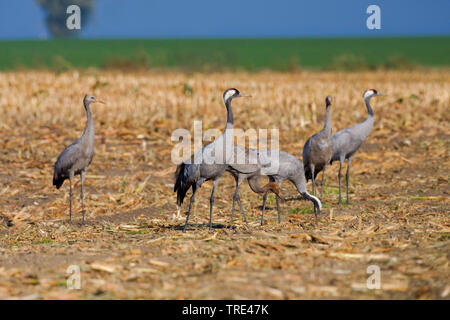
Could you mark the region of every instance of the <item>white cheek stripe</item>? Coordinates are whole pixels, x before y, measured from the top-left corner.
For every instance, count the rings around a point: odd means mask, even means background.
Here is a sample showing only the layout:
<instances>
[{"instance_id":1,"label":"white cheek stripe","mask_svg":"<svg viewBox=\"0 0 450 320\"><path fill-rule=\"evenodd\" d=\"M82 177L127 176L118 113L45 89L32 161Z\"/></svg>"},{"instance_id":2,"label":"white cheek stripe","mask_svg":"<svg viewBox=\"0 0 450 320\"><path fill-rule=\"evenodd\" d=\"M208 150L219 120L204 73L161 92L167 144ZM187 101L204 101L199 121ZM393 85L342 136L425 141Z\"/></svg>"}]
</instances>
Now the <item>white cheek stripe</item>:
<instances>
[{"instance_id":1,"label":"white cheek stripe","mask_svg":"<svg viewBox=\"0 0 450 320\"><path fill-rule=\"evenodd\" d=\"M373 90L367 90L364 94L364 98L366 98L373 94L374 93Z\"/></svg>"},{"instance_id":2,"label":"white cheek stripe","mask_svg":"<svg viewBox=\"0 0 450 320\"><path fill-rule=\"evenodd\" d=\"M226 92L224 96L224 102L228 100L229 98L235 94L235 90L230 90Z\"/></svg>"}]
</instances>

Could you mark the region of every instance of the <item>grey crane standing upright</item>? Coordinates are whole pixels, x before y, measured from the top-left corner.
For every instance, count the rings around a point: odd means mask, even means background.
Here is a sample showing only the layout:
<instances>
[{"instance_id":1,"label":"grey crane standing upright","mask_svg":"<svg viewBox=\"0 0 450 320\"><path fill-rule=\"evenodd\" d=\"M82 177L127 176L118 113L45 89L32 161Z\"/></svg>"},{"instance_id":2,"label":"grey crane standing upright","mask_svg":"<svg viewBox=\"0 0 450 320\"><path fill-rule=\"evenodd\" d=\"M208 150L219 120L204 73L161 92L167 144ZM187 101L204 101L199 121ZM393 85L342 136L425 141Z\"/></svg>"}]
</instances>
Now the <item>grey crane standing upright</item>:
<instances>
[{"instance_id":1,"label":"grey crane standing upright","mask_svg":"<svg viewBox=\"0 0 450 320\"><path fill-rule=\"evenodd\" d=\"M58 190L67 178L70 180L70 191L69 195L70 207L69 216L70 222L72 215L72 182L75 175L80 175L81 183L82 220L83 225L85 220L84 199L84 190L83 190L86 171L94 156L94 123L90 108L90 104L95 102L104 103L104 102L89 94L88 94L83 98L84 107L86 111L87 119L85 128L82 136L62 151L62 152L58 157L54 167L53 184Z\"/></svg>"},{"instance_id":2,"label":"grey crane standing upright","mask_svg":"<svg viewBox=\"0 0 450 320\"><path fill-rule=\"evenodd\" d=\"M183 232L186 232L190 213L197 189L206 181L213 180L213 186L210 199L210 220L209 227L212 228L212 213L214 202L214 194L216 186L227 167L227 161L232 154L234 119L231 104L233 98L249 96L239 92L236 88L226 89L223 95L223 99L227 110L227 119L225 132L211 143L196 152L191 158L177 166L175 178L174 192L177 192L177 204L181 206L188 190L192 187L192 195L190 199L189 207ZM195 159L201 159L201 163L196 163ZM247 222L245 215L242 209L245 221Z\"/></svg>"},{"instance_id":3,"label":"grey crane standing upright","mask_svg":"<svg viewBox=\"0 0 450 320\"><path fill-rule=\"evenodd\" d=\"M349 196L348 191L350 166L355 153L366 139L372 130L374 122L374 114L370 103L370 99L375 96L379 96L384 94L378 92L374 89L368 89L363 95L364 101L367 109L368 115L367 119L363 122L344 129L338 132L332 136L333 148L333 154L331 162L339 160L340 164L339 169L339 203L341 203L341 173L342 165L347 158L346 187L347 205L349 202Z\"/></svg>"},{"instance_id":4,"label":"grey crane standing upright","mask_svg":"<svg viewBox=\"0 0 450 320\"><path fill-rule=\"evenodd\" d=\"M320 195L320 199L322 199L324 184L325 170L327 165L330 161L333 153L333 147L331 137L332 133L331 106L332 100L331 96L326 96L326 114L323 129L309 138L305 144L303 150L303 162L306 180L312 179L313 195L315 195L315 180L317 173L323 170L322 177L322 182Z\"/></svg>"},{"instance_id":5,"label":"grey crane standing upright","mask_svg":"<svg viewBox=\"0 0 450 320\"><path fill-rule=\"evenodd\" d=\"M278 223L281 219L279 201L280 197L279 190L282 182L286 179L290 180L304 199L312 201L314 205L316 216L316 212L320 213L322 206L319 199L309 194L306 189L306 181L303 168L300 162L295 156L283 151L278 151L278 156L271 156L274 150L266 149L262 150L250 149L239 146L235 146L235 152L237 158L244 159L238 155L244 153L247 159L257 159L257 161L251 161L247 164L235 163L230 164L227 169L235 178L237 182L234 198L235 201L239 199L239 185L246 179L248 179L249 184L253 191L259 193L264 193L262 214L261 221L261 225L263 225L264 212L267 195L269 191L274 192L277 196ZM270 186L266 185L263 190L257 190L254 185L258 180L260 175L265 175L269 177L271 183ZM234 209L234 200L233 206L231 221L232 224Z\"/></svg>"}]
</instances>

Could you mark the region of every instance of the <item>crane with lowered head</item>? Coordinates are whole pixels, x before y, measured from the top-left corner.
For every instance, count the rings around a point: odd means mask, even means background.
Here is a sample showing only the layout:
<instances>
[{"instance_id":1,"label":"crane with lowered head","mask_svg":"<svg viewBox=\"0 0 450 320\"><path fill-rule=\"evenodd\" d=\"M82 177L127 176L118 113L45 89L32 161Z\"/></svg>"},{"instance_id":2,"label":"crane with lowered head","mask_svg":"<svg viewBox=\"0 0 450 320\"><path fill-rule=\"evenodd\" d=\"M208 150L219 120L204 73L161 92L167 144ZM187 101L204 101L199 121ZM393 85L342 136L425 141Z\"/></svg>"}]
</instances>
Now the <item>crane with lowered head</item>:
<instances>
[{"instance_id":1,"label":"crane with lowered head","mask_svg":"<svg viewBox=\"0 0 450 320\"><path fill-rule=\"evenodd\" d=\"M278 223L281 219L279 200L282 199L279 190L282 182L287 179L296 187L302 198L313 202L315 210L315 214L320 213L322 207L321 202L318 198L309 194L306 189L306 180L302 164L296 157L286 152L280 150L262 149L264 150L251 149L240 146L235 146L235 152L237 159L250 159L245 163L230 163L227 169L235 178L237 182L234 196L233 203L239 199L239 185L246 179L248 179L249 184L253 191L264 195L263 200L261 223L263 225L265 206L267 196L270 191L276 194L278 217ZM261 175L268 176L270 181L268 185L264 186L265 190L256 191L252 185L257 181ZM232 223L234 210L232 210L231 224Z\"/></svg>"}]
</instances>

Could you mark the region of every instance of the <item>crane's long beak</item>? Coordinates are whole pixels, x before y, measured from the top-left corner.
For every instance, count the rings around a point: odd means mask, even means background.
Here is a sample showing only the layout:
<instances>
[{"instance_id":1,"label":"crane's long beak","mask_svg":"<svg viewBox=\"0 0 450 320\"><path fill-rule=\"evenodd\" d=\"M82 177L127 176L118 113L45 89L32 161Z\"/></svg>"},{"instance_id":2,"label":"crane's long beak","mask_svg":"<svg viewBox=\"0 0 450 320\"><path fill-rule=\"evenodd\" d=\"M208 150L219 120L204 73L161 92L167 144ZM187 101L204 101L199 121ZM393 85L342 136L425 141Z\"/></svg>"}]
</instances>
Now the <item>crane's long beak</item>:
<instances>
[{"instance_id":1,"label":"crane's long beak","mask_svg":"<svg viewBox=\"0 0 450 320\"><path fill-rule=\"evenodd\" d=\"M244 93L240 93L238 97L253 97L251 95L245 94Z\"/></svg>"},{"instance_id":2,"label":"crane's long beak","mask_svg":"<svg viewBox=\"0 0 450 320\"><path fill-rule=\"evenodd\" d=\"M96 103L100 103L105 104L107 103L102 100L96 98L95 101Z\"/></svg>"},{"instance_id":3,"label":"crane's long beak","mask_svg":"<svg viewBox=\"0 0 450 320\"><path fill-rule=\"evenodd\" d=\"M376 95L381 96L386 96L386 94L378 92L378 94Z\"/></svg>"}]
</instances>

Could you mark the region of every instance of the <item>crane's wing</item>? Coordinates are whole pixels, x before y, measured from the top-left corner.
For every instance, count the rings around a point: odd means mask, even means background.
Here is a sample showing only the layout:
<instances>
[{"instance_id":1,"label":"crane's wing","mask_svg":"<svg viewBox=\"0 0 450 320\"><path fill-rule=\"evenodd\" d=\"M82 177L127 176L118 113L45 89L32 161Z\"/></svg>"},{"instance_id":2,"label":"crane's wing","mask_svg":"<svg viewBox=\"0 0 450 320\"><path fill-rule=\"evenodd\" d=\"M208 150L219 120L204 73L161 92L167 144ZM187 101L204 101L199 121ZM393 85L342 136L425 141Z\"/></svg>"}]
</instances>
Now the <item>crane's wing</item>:
<instances>
[{"instance_id":1,"label":"crane's wing","mask_svg":"<svg viewBox=\"0 0 450 320\"><path fill-rule=\"evenodd\" d=\"M303 148L302 157L303 164L305 164L309 162L309 154L311 146L311 137L310 137L305 144Z\"/></svg>"},{"instance_id":2,"label":"crane's wing","mask_svg":"<svg viewBox=\"0 0 450 320\"><path fill-rule=\"evenodd\" d=\"M240 146L234 146L233 156L231 160L228 165L237 171L244 173L251 173L260 170L260 165L258 157L258 151L255 149L250 149Z\"/></svg>"},{"instance_id":3,"label":"crane's wing","mask_svg":"<svg viewBox=\"0 0 450 320\"><path fill-rule=\"evenodd\" d=\"M332 136L333 152L332 161L336 161L350 153L354 152L358 148L360 144L355 140L352 134L352 127L349 127L338 132Z\"/></svg>"},{"instance_id":4,"label":"crane's wing","mask_svg":"<svg viewBox=\"0 0 450 320\"><path fill-rule=\"evenodd\" d=\"M70 168L73 166L82 152L79 143L75 142L70 145L59 155L57 160L54 166L54 177L61 177L68 176Z\"/></svg>"}]
</instances>

